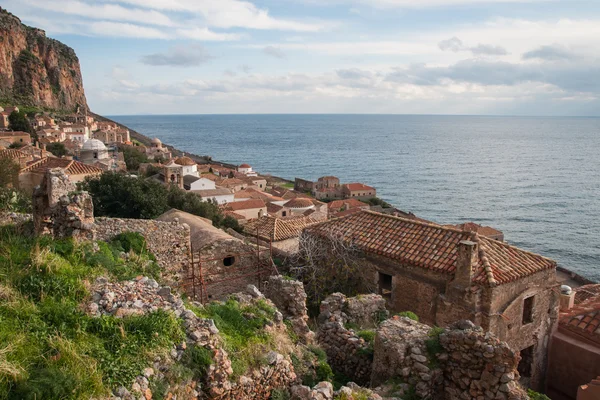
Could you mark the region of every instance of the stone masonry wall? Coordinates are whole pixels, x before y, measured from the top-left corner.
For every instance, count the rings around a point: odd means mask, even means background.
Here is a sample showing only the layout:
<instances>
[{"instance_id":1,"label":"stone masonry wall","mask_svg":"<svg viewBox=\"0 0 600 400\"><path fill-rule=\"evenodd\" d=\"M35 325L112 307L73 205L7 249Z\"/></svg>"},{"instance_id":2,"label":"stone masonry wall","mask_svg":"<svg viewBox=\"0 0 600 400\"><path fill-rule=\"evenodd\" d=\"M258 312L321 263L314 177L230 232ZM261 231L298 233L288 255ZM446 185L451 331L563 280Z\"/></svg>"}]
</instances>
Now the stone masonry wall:
<instances>
[{"instance_id":1,"label":"stone masonry wall","mask_svg":"<svg viewBox=\"0 0 600 400\"><path fill-rule=\"evenodd\" d=\"M149 251L155 255L157 262L162 269L163 280L174 286L178 286L183 283L186 271L190 264L190 230L187 224L172 223L153 220L106 218L98 218L89 239L106 241L123 232L139 232L146 240Z\"/></svg>"},{"instance_id":2,"label":"stone masonry wall","mask_svg":"<svg viewBox=\"0 0 600 400\"><path fill-rule=\"evenodd\" d=\"M279 275L269 277L268 283L264 291L265 296L273 302L278 309L283 315L285 319L290 321L294 331L305 344L311 343L314 339L314 334L308 326L307 322L309 318L306 303L307 296L304 289L304 285L299 281L289 279Z\"/></svg>"},{"instance_id":3,"label":"stone masonry wall","mask_svg":"<svg viewBox=\"0 0 600 400\"><path fill-rule=\"evenodd\" d=\"M359 337L353 329L347 329L344 325L349 323L362 328L371 328L375 326L378 319L388 315L385 309L385 301L380 295L368 295L349 298L340 293L335 293L326 298L321 304L321 312L318 319L319 327L317 334L317 340L326 352L329 363L334 370L341 371L355 382L362 385L368 383L370 379L373 357L373 351L372 344Z\"/></svg>"}]
</instances>

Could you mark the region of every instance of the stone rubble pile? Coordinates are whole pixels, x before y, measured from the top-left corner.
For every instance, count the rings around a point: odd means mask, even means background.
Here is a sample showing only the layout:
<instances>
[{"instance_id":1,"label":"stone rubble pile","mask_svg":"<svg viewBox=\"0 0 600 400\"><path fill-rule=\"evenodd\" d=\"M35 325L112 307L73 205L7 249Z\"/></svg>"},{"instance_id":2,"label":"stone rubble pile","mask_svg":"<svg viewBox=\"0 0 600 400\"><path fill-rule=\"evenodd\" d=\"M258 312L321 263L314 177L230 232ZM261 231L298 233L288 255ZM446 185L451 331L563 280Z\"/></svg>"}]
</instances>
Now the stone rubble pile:
<instances>
[{"instance_id":1,"label":"stone rubble pile","mask_svg":"<svg viewBox=\"0 0 600 400\"><path fill-rule=\"evenodd\" d=\"M368 389L361 387L353 382L349 382L346 386L342 386L338 391L334 391L332 384L329 382L320 382L312 388L304 385L297 385L292 387L290 400L331 400L335 399L352 400L384 400L381 396Z\"/></svg>"}]
</instances>

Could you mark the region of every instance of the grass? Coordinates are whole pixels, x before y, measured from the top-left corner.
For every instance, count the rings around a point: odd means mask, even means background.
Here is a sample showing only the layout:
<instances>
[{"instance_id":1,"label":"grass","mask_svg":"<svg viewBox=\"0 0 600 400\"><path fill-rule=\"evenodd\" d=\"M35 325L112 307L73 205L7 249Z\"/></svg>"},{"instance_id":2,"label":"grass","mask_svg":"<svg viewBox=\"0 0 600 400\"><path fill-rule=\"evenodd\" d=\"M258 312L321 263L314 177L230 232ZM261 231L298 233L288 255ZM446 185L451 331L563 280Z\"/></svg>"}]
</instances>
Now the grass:
<instances>
[{"instance_id":1,"label":"grass","mask_svg":"<svg viewBox=\"0 0 600 400\"><path fill-rule=\"evenodd\" d=\"M235 380L251 368L263 365L265 354L275 346L273 336L266 332L264 328L273 318L276 310L263 300L259 300L251 305L243 305L232 299L222 303L214 302L201 309L189 306L199 317L212 319L219 330L224 343L224 347L228 354L231 361L233 372L231 378Z\"/></svg>"},{"instance_id":2,"label":"grass","mask_svg":"<svg viewBox=\"0 0 600 400\"><path fill-rule=\"evenodd\" d=\"M527 393L530 399L533 400L549 400L551 399L547 396L543 394L536 392L529 388Z\"/></svg>"},{"instance_id":3,"label":"grass","mask_svg":"<svg viewBox=\"0 0 600 400\"><path fill-rule=\"evenodd\" d=\"M186 335L179 320L167 312L159 311L141 316L133 316L121 319L110 316L94 318L82 313L80 306L89 294L89 282L101 275L115 276L110 272L114 265L104 265L100 258L90 260L84 246L68 240L53 240L45 237L37 239L26 236L14 227L0 227L0 400L17 399L70 399L106 397L112 389L121 385L129 386L145 367L149 366L156 355L166 353L174 343L181 342Z\"/></svg>"},{"instance_id":4,"label":"grass","mask_svg":"<svg viewBox=\"0 0 600 400\"><path fill-rule=\"evenodd\" d=\"M410 311L406 311L395 314L401 317L406 317L410 319L418 322L419 321L419 317L414 313Z\"/></svg>"},{"instance_id":5,"label":"grass","mask_svg":"<svg viewBox=\"0 0 600 400\"><path fill-rule=\"evenodd\" d=\"M440 353L444 350L440 342L439 336L444 332L444 329L439 327L433 327L429 333L429 338L425 342L426 349L429 357L430 362L429 363L431 368L435 368L440 364L436 355Z\"/></svg>"},{"instance_id":6,"label":"grass","mask_svg":"<svg viewBox=\"0 0 600 400\"><path fill-rule=\"evenodd\" d=\"M278 185L281 187L289 189L293 189L295 185L294 184L293 182L289 182L284 184Z\"/></svg>"}]
</instances>

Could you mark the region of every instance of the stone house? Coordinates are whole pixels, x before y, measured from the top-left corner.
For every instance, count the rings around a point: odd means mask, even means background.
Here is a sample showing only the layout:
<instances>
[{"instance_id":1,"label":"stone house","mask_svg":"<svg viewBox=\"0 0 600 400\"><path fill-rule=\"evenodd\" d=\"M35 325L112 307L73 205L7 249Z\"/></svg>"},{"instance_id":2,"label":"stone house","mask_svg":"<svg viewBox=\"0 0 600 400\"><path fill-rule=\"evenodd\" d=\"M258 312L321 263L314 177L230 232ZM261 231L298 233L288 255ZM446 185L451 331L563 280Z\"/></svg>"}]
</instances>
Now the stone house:
<instances>
[{"instance_id":1,"label":"stone house","mask_svg":"<svg viewBox=\"0 0 600 400\"><path fill-rule=\"evenodd\" d=\"M0 132L0 140L6 141L11 143L15 143L23 145L30 144L31 142L31 138L30 134L25 132L19 131L14 131L12 132Z\"/></svg>"},{"instance_id":2,"label":"stone house","mask_svg":"<svg viewBox=\"0 0 600 400\"><path fill-rule=\"evenodd\" d=\"M234 193L245 189L249 186L248 183L242 180L235 178L223 178L225 179L220 179L215 182L218 186L227 188L232 190Z\"/></svg>"},{"instance_id":3,"label":"stone house","mask_svg":"<svg viewBox=\"0 0 600 400\"><path fill-rule=\"evenodd\" d=\"M364 200L376 197L376 189L372 187L365 185L361 183L350 183L342 185L342 193L345 198L354 198Z\"/></svg>"},{"instance_id":4,"label":"stone house","mask_svg":"<svg viewBox=\"0 0 600 400\"><path fill-rule=\"evenodd\" d=\"M199 277L201 272L205 282L205 299L212 300L220 300L225 298L230 294L242 291L250 284L260 286L260 280L268 279L269 271L264 271L264 276L252 273L257 271L257 251L256 247L228 234L212 225L210 220L181 211L173 209L158 217L156 220L183 223L189 225L190 233L191 251L196 262L192 266L195 276ZM194 290L192 285L188 282L185 287L187 293L191 296L196 295L200 300L201 292L199 283ZM268 258L267 254L261 253L261 257ZM188 270L187 277L193 275ZM200 259L202 263L196 263ZM201 282L198 278L197 283Z\"/></svg>"},{"instance_id":5,"label":"stone house","mask_svg":"<svg viewBox=\"0 0 600 400\"><path fill-rule=\"evenodd\" d=\"M191 158L184 156L171 161L163 167L162 176L165 184L174 184L183 189L184 187L184 179L186 176L199 177L199 174L197 170L197 165Z\"/></svg>"},{"instance_id":6,"label":"stone house","mask_svg":"<svg viewBox=\"0 0 600 400\"><path fill-rule=\"evenodd\" d=\"M146 154L148 158L152 160L154 159L161 158L165 160L169 160L172 158L172 154L168 148L163 147L162 142L158 138L154 138L151 142L151 146L146 149Z\"/></svg>"},{"instance_id":7,"label":"stone house","mask_svg":"<svg viewBox=\"0 0 600 400\"><path fill-rule=\"evenodd\" d=\"M362 202L356 199L350 198L352 199L341 200L337 200L327 203L328 217L332 218L340 216L347 215L354 212L359 212L363 210L370 210L370 205Z\"/></svg>"},{"instance_id":8,"label":"stone house","mask_svg":"<svg viewBox=\"0 0 600 400\"><path fill-rule=\"evenodd\" d=\"M552 337L549 353L546 393L554 400L576 400L579 386L586 384L600 375L600 284L592 284L579 287L575 292L564 286L561 292L561 309L558 327Z\"/></svg>"},{"instance_id":9,"label":"stone house","mask_svg":"<svg viewBox=\"0 0 600 400\"><path fill-rule=\"evenodd\" d=\"M320 177L314 185L313 190L313 194L316 199L321 200L325 199L328 200L334 199L338 199L343 197L342 187L341 187L339 178L332 176L323 176L325 177Z\"/></svg>"},{"instance_id":10,"label":"stone house","mask_svg":"<svg viewBox=\"0 0 600 400\"><path fill-rule=\"evenodd\" d=\"M63 168L71 183L75 183L83 181L87 176L98 176L102 174L104 170L92 165L88 165L78 161L62 158L45 157L28 165L20 170L19 177L19 185L21 189L31 191L42 182L48 170L55 168Z\"/></svg>"},{"instance_id":11,"label":"stone house","mask_svg":"<svg viewBox=\"0 0 600 400\"><path fill-rule=\"evenodd\" d=\"M234 201L234 193L230 189L218 187L213 188L215 189L195 190L191 190L192 192L201 197L202 201L211 201L216 204L223 205Z\"/></svg>"},{"instance_id":12,"label":"stone house","mask_svg":"<svg viewBox=\"0 0 600 400\"><path fill-rule=\"evenodd\" d=\"M267 207L264 201L260 199L252 199L248 200L240 201L235 201L227 204L223 206L224 211L232 211L238 214L243 216L246 220L252 219L259 218L267 214Z\"/></svg>"},{"instance_id":13,"label":"stone house","mask_svg":"<svg viewBox=\"0 0 600 400\"><path fill-rule=\"evenodd\" d=\"M282 218L266 215L264 217L251 221L244 225L244 230L245 234L252 237L256 237L265 242L270 242L274 252L284 255L289 255L294 254L298 251L299 237L304 228L306 228L321 221L310 217L303 216L288 218Z\"/></svg>"},{"instance_id":14,"label":"stone house","mask_svg":"<svg viewBox=\"0 0 600 400\"><path fill-rule=\"evenodd\" d=\"M216 188L215 182L209 179L200 176L190 175L185 175L183 178L183 186L185 190L193 191L210 190Z\"/></svg>"},{"instance_id":15,"label":"stone house","mask_svg":"<svg viewBox=\"0 0 600 400\"><path fill-rule=\"evenodd\" d=\"M305 193L307 192L312 193L315 185L315 183L311 181L302 179L300 178L295 178L294 185L294 190Z\"/></svg>"},{"instance_id":16,"label":"stone house","mask_svg":"<svg viewBox=\"0 0 600 400\"><path fill-rule=\"evenodd\" d=\"M249 164L243 163L245 164L242 164L237 167L237 171L245 175L250 176L255 176L257 175L255 171L254 172L252 168Z\"/></svg>"},{"instance_id":17,"label":"stone house","mask_svg":"<svg viewBox=\"0 0 600 400\"><path fill-rule=\"evenodd\" d=\"M504 340L521 355L520 372L524 383L535 389L542 388L546 370L548 342L558 316L556 265L554 261L478 234L419 221L367 211L363 211L346 217L330 220L305 229L307 240L314 237L326 247L333 233L358 250L357 262L362 270L373 276L371 284L387 299L389 309L396 311L413 311L423 322L444 327L460 319L468 319Z\"/></svg>"},{"instance_id":18,"label":"stone house","mask_svg":"<svg viewBox=\"0 0 600 400\"><path fill-rule=\"evenodd\" d=\"M14 149L0 149L0 159L8 159L12 160L16 163L23 169L28 163L33 161L33 156L25 153L20 150Z\"/></svg>"}]
</instances>

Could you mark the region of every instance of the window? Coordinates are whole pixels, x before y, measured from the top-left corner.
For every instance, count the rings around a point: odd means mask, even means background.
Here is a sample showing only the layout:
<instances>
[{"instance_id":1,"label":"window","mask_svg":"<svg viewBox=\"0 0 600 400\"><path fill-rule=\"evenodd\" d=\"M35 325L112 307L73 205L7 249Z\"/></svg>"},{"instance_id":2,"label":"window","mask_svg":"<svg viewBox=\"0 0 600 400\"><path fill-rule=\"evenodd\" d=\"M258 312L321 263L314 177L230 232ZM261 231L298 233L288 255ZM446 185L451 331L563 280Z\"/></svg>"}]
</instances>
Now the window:
<instances>
[{"instance_id":1,"label":"window","mask_svg":"<svg viewBox=\"0 0 600 400\"><path fill-rule=\"evenodd\" d=\"M533 313L534 299L535 295L524 299L523 308L522 323L523 325L528 324L533 322Z\"/></svg>"},{"instance_id":2,"label":"window","mask_svg":"<svg viewBox=\"0 0 600 400\"><path fill-rule=\"evenodd\" d=\"M391 299L392 289L392 276L390 275L379 272L379 291L382 296L387 299Z\"/></svg>"},{"instance_id":3,"label":"window","mask_svg":"<svg viewBox=\"0 0 600 400\"><path fill-rule=\"evenodd\" d=\"M530 346L520 351L521 360L518 365L518 371L522 378L530 378L531 376L534 350L534 346Z\"/></svg>"},{"instance_id":4,"label":"window","mask_svg":"<svg viewBox=\"0 0 600 400\"><path fill-rule=\"evenodd\" d=\"M287 212L286 211L282 211L282 217L286 217L287 216Z\"/></svg>"},{"instance_id":5,"label":"window","mask_svg":"<svg viewBox=\"0 0 600 400\"><path fill-rule=\"evenodd\" d=\"M96 152L93 153L93 158L98 158L98 153Z\"/></svg>"},{"instance_id":6,"label":"window","mask_svg":"<svg viewBox=\"0 0 600 400\"><path fill-rule=\"evenodd\" d=\"M227 267L227 266L231 266L235 264L236 258L235 260L235 256L228 256L223 259L223 265Z\"/></svg>"}]
</instances>

